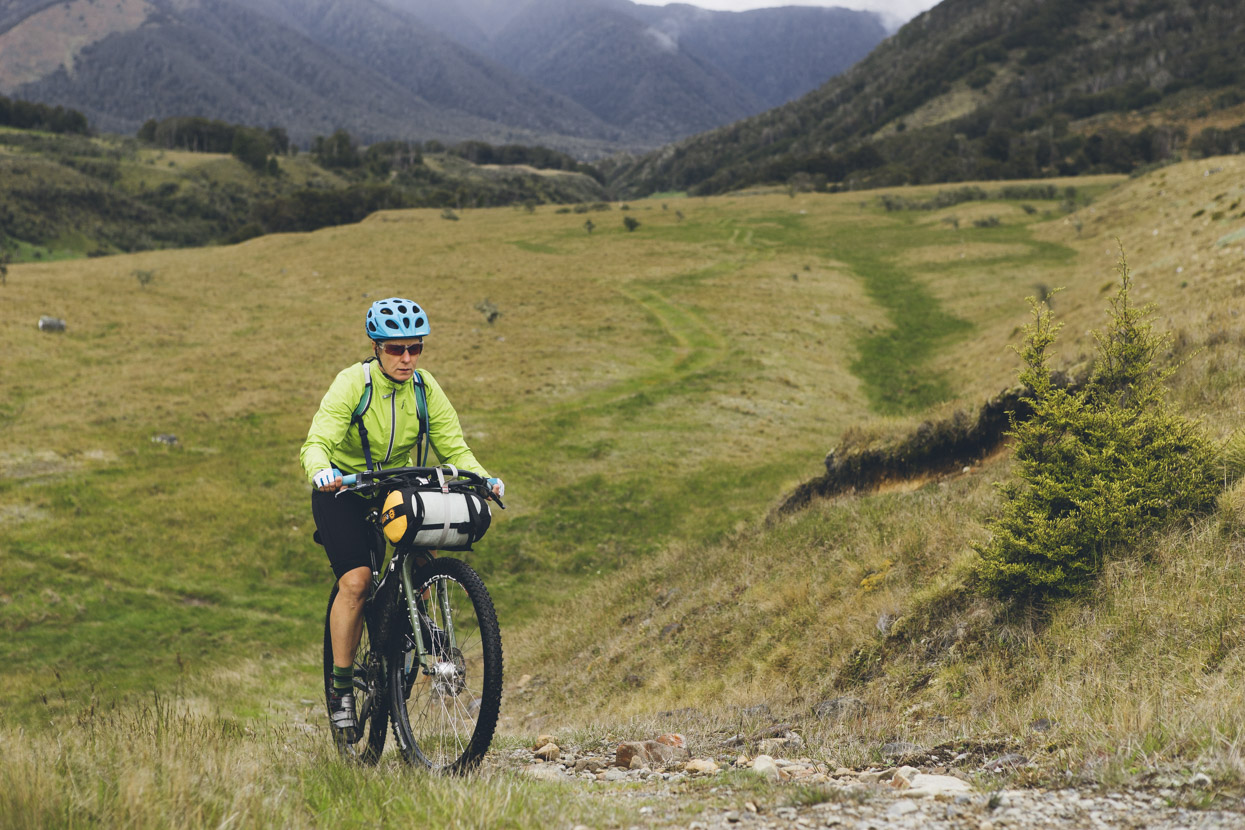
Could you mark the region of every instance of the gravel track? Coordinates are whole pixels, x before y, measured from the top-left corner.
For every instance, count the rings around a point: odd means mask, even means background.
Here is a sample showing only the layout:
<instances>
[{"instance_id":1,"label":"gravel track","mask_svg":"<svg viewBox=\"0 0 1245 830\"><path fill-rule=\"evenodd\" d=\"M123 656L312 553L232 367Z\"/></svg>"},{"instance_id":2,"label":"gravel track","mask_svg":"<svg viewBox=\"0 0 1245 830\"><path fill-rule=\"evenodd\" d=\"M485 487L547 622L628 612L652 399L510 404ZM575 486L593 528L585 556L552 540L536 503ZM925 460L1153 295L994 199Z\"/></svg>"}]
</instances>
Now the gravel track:
<instances>
[{"instance_id":1,"label":"gravel track","mask_svg":"<svg viewBox=\"0 0 1245 830\"><path fill-rule=\"evenodd\" d=\"M587 753L547 746L513 751L503 757L494 757L488 766L587 790L595 796L634 806L634 828L681 827L698 830L830 828L933 828L937 830L1022 830L1044 828L1136 828L1218 830L1245 830L1245 802L1220 798L1213 810L1186 807L1213 790L1213 781L1202 774L1171 788L1108 790L1084 788L1007 788L986 792L965 777L963 771L905 766L832 771L814 760L739 756L732 760L693 759L684 752L677 760L651 764L635 761L626 769L616 765L618 758L603 746Z\"/></svg>"}]
</instances>

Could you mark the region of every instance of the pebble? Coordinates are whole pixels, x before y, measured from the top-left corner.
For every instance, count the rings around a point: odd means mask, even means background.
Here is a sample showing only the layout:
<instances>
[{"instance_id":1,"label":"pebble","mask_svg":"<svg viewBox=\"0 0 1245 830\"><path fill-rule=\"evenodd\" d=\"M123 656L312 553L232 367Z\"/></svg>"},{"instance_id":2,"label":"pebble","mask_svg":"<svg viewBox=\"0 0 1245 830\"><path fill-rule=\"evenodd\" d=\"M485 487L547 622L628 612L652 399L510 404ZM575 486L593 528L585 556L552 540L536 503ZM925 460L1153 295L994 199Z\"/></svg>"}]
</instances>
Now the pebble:
<instances>
[{"instance_id":1,"label":"pebble","mask_svg":"<svg viewBox=\"0 0 1245 830\"><path fill-rule=\"evenodd\" d=\"M756 757L753 761L752 768L753 772L757 774L775 781L780 780L783 776L782 770L779 768L772 757L763 754Z\"/></svg>"},{"instance_id":2,"label":"pebble","mask_svg":"<svg viewBox=\"0 0 1245 830\"><path fill-rule=\"evenodd\" d=\"M534 757L542 761L551 762L559 759L560 755L560 748L552 742L547 742L534 752Z\"/></svg>"},{"instance_id":3,"label":"pebble","mask_svg":"<svg viewBox=\"0 0 1245 830\"><path fill-rule=\"evenodd\" d=\"M1029 758L1023 755L1016 753L1008 753L986 762L983 766L988 770L1000 770L1006 768L1014 768L1023 766L1029 763Z\"/></svg>"},{"instance_id":4,"label":"pebble","mask_svg":"<svg viewBox=\"0 0 1245 830\"><path fill-rule=\"evenodd\" d=\"M904 801L897 801L893 803L888 807L886 812L889 817L900 817L920 810L914 801L907 800Z\"/></svg>"},{"instance_id":5,"label":"pebble","mask_svg":"<svg viewBox=\"0 0 1245 830\"><path fill-rule=\"evenodd\" d=\"M589 751L562 748L566 763L540 763L533 748L495 756L498 765L542 781L571 783L624 798L662 793L671 799L660 811L666 816L662 825L683 826L700 830L834 828L917 830L1076 830L1083 828L1145 828L1149 830L1236 830L1245 825L1240 812L1214 809L1193 810L1168 805L1180 795L1176 788L1145 791L1007 789L983 794L962 778L923 771L917 766L857 771L839 766L831 779L828 767L807 758L772 757L763 753L750 761L741 755L735 766L772 779L777 790L766 802L742 799L745 791L732 796L729 782L708 792L718 794L718 802L694 814L694 821L678 807L698 799L679 785L713 775L726 760L706 757L660 766L627 769L608 765L612 759L592 754L609 750L604 746ZM807 806L788 806L792 800L781 792L798 787L816 787L826 794L824 800ZM1213 778L1203 772L1174 784L1185 790L1214 788ZM651 824L659 810L638 807L637 812ZM1004 755L991 762L1001 766L1012 760ZM621 788L616 785L629 782L633 786Z\"/></svg>"},{"instance_id":6,"label":"pebble","mask_svg":"<svg viewBox=\"0 0 1245 830\"><path fill-rule=\"evenodd\" d=\"M684 768L687 773L710 774L716 773L719 769L717 763L711 759L693 759L686 764Z\"/></svg>"}]
</instances>

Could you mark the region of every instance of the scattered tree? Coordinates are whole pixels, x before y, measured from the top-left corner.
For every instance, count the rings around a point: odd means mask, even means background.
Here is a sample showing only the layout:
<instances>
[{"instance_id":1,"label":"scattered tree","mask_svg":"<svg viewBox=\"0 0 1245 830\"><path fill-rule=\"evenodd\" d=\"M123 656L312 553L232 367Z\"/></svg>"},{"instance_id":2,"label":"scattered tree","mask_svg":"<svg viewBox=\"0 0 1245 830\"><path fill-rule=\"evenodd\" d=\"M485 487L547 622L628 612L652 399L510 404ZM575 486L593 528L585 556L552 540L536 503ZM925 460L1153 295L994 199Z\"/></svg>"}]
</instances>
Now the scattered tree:
<instances>
[{"instance_id":1,"label":"scattered tree","mask_svg":"<svg viewBox=\"0 0 1245 830\"><path fill-rule=\"evenodd\" d=\"M589 236L590 236L595 228L595 225L591 219L587 219L583 226Z\"/></svg>"},{"instance_id":2,"label":"scattered tree","mask_svg":"<svg viewBox=\"0 0 1245 830\"><path fill-rule=\"evenodd\" d=\"M269 172L269 164L270 143L267 134L255 128L239 127L234 132L230 153L248 167L258 172Z\"/></svg>"},{"instance_id":3,"label":"scattered tree","mask_svg":"<svg viewBox=\"0 0 1245 830\"><path fill-rule=\"evenodd\" d=\"M640 221L631 216L627 216L622 220L627 231L631 232L640 226Z\"/></svg>"},{"instance_id":4,"label":"scattered tree","mask_svg":"<svg viewBox=\"0 0 1245 830\"><path fill-rule=\"evenodd\" d=\"M292 146L286 130L284 128L273 126L266 131L266 135L271 149L271 152L284 155L290 153Z\"/></svg>"},{"instance_id":5,"label":"scattered tree","mask_svg":"<svg viewBox=\"0 0 1245 830\"><path fill-rule=\"evenodd\" d=\"M1121 251L1119 291L1111 301L1107 330L1095 333L1099 352L1093 373L1083 389L1073 390L1057 383L1047 363L1058 330L1049 307L1032 300L1033 317L1020 353L1025 363L1020 378L1031 394L1032 416L1025 420L1011 419L1018 479L1003 486L1004 510L991 524L992 539L976 548L981 556L975 572L983 591L1002 598L1035 599L1076 594L1088 589L1108 558L1143 534L1210 506L1218 492L1214 449L1195 424L1169 409L1164 382L1172 373L1154 365L1170 339L1152 332L1153 306L1135 307L1130 302L1131 276Z\"/></svg>"},{"instance_id":6,"label":"scattered tree","mask_svg":"<svg viewBox=\"0 0 1245 830\"><path fill-rule=\"evenodd\" d=\"M327 138L318 135L312 142L312 151L317 163L326 168L358 168L362 163L362 158L355 142L348 131L340 128Z\"/></svg>"}]
</instances>

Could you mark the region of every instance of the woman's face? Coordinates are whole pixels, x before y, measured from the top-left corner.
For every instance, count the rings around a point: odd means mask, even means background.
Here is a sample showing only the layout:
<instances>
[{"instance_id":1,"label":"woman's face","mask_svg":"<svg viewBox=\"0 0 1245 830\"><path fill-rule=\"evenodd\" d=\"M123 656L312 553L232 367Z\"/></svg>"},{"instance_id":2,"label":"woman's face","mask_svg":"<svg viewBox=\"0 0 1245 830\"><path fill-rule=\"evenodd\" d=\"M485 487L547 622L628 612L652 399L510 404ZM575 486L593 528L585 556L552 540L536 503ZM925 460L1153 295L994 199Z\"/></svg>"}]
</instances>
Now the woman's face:
<instances>
[{"instance_id":1,"label":"woman's face","mask_svg":"<svg viewBox=\"0 0 1245 830\"><path fill-rule=\"evenodd\" d=\"M419 354L422 350L423 338L401 338L375 343L375 350L384 372L395 381L403 382L411 378L414 373Z\"/></svg>"}]
</instances>

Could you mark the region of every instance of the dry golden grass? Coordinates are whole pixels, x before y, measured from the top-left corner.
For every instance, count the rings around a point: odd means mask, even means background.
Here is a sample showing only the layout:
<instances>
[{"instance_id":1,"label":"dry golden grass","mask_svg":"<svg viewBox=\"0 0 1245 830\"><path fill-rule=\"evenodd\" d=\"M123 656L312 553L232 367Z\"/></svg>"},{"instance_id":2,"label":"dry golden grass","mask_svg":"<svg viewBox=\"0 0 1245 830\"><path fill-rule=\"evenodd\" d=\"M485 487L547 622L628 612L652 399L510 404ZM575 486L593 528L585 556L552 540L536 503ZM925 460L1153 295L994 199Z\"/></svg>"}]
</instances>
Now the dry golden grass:
<instances>
[{"instance_id":1,"label":"dry golden grass","mask_svg":"<svg viewBox=\"0 0 1245 830\"><path fill-rule=\"evenodd\" d=\"M252 412L275 413L287 434L296 435L335 369L367 353L357 313L373 298L412 295L429 308L434 332L422 364L441 378L485 456L515 425L559 408L601 404L711 369L724 373L741 354L764 364L766 372L751 371L747 384L715 382L716 391L692 410L661 411L645 422L647 451L609 460L602 470L638 464L651 452L689 446L668 420L717 436L714 451L758 457L811 428L830 436L866 411L841 357L850 354L855 328L881 319L851 280L808 257L793 261L762 241L746 242L734 212L717 202L682 202L683 224L669 211L637 210L647 233L624 234L619 213L594 214L602 228L590 236L582 230L583 216L498 210L461 212L462 221L445 222L434 209L379 214L358 226L259 239L234 247L185 252L155 252L52 266L15 266L10 275L0 342L8 355L22 412L10 435L11 446L38 446L61 454L109 448L117 420L162 432L187 419L220 422ZM62 338L39 335L32 326L42 313L67 318L70 334ZM749 211L796 211L816 202L772 199L748 203ZM50 376L79 391L82 409L64 407L58 392L39 381ZM503 314L491 327L472 306L488 298ZM146 288L132 275L139 269L155 273ZM105 366L112 383L91 382ZM834 222L833 201L823 219ZM741 407L739 396L758 403Z\"/></svg>"},{"instance_id":2,"label":"dry golden grass","mask_svg":"<svg viewBox=\"0 0 1245 830\"><path fill-rule=\"evenodd\" d=\"M806 716L816 701L845 693L866 698L873 714L847 724L806 727L833 740L839 757L868 758L880 742L902 737L929 745L946 739L1009 740L1052 768L1071 768L1096 778L1185 766L1209 769L1227 782L1241 782L1245 732L1237 602L1245 588L1238 490L1226 494L1219 514L1144 544L1135 556L1115 563L1093 597L1060 605L1043 618L1010 620L1004 608L982 601L952 603L944 620L905 618L954 596L995 500L992 484L1006 476L1008 465L997 464L907 492L823 502L774 526L752 527L717 545L682 544L602 582L557 614L541 641L524 639L514 660L539 679L563 718L605 721L691 706L710 718L728 718L732 708L769 702L780 718ZM1140 300L1158 303L1158 326L1174 333L1172 360L1187 362L1173 380L1174 400L1219 439L1239 429L1243 395L1241 296L1239 213L1216 219L1191 215L1207 204L1233 205L1241 196L1241 162L1236 158L1186 163L1126 183L1076 214L1040 225L1034 237L1072 247L1076 254L1058 268L1031 266L1020 257L991 266L989 249L977 246L964 272L929 271L925 277L946 306L979 325L973 337L933 361L957 379L957 388L984 395L1015 383L1015 358L1005 351L1023 322L1023 292L1037 284L1065 288L1052 302L1064 326L1057 359L1071 366L1092 356L1091 328L1102 325L1120 237L1135 271ZM904 252L911 267L946 264L944 250ZM866 420L862 431L883 434L903 422ZM1028 728L1039 717L1056 722L1054 736ZM885 637L875 629L883 614L898 619ZM968 394L937 409L944 413L973 401ZM569 658L574 675L558 670Z\"/></svg>"},{"instance_id":3,"label":"dry golden grass","mask_svg":"<svg viewBox=\"0 0 1245 830\"><path fill-rule=\"evenodd\" d=\"M134 446L160 431L180 434L184 449L162 466L192 480L145 481L134 489L136 555L164 553L161 537L203 534L197 512L213 515L211 530L236 548L196 561L151 555L146 596L181 604L219 574L254 573L253 591L312 590L279 568L244 570L279 546L288 564L311 556L296 449L331 374L367 353L358 317L370 299L406 293L429 307L433 332L423 359L453 397L477 454L514 489L493 538L532 569L495 572L507 647L506 741L547 727L629 738L671 724L711 747L725 729L752 728L737 708L762 702L800 722L817 756L858 764L875 759L881 741L1011 741L1053 766L1109 770L1207 763L1230 779L1239 776L1241 660L1237 651L1242 573L1238 491L1226 495L1221 513L1143 545L1142 556L1113 565L1097 595L1032 620L963 596L962 574L1009 467L1005 460L905 491L825 502L768 525L761 518L789 486L818 473L823 455L845 432L885 438L1014 384L1018 335L1034 286L1067 287L1053 302L1064 327L1059 360L1086 359L1122 238L1142 297L1160 302L1160 326L1174 330L1173 359L1189 359L1173 380L1175 399L1220 438L1238 429L1242 402L1239 209L1211 218L1239 197L1240 160L1220 159L1170 167L1122 184L1070 217L1045 218L978 204L1005 219L997 229L954 228L926 214L886 214L859 194L741 195L590 213L597 230L586 234L583 214L469 209L455 223L423 210L381 213L356 226L254 240L234 247L12 267L4 290L0 542L61 539L94 581L117 578L86 526L113 531L94 503L38 496L40 486L80 480L98 492L151 460ZM388 799L391 784L339 771L320 736L290 737L290 724L319 716L273 704L316 695L316 661L301 651L251 666L218 687L195 673L186 730L210 728L218 714L258 734L201 751L202 762L162 779L173 749L122 749L127 720L81 747L72 717L42 736L4 726L6 786L14 814L37 819L89 815L154 826L184 807L211 824L235 813L265 823L309 824L305 805L332 805L357 785ZM951 378L952 399L902 418L872 415L863 383L849 370L862 337L889 330L892 318L845 263L860 260L850 244L911 226L914 240L876 255L902 264L936 303L972 327L938 348L925 367ZM104 623L73 627L100 602L81 582L63 583L38 628L112 640ZM192 804L186 787L214 763L243 783L278 780L281 795L266 801L250 787L214 789ZM813 703L844 693L866 700L868 714L838 724L806 719ZM503 780L491 794L524 825L548 816ZM583 539L619 568L549 567ZM40 666L3 675L6 700L45 680ZM23 581L42 563L0 552L0 569ZM41 313L68 319L66 335L41 335L33 326ZM650 547L624 525L658 515ZM128 794L157 792L159 808L132 813ZM125 781L95 794L66 785L85 780ZM503 311L493 326L473 307L487 298ZM236 660L228 635L206 665ZM31 602L5 585L3 614ZM248 621L279 614L239 599ZM1027 730L1034 717L1056 721L1053 735ZM541 600L508 617L515 596ZM250 778L255 757L276 772ZM231 465L247 476L245 493L230 478ZM624 214L642 221L635 234L622 229ZM82 706L52 702L53 717Z\"/></svg>"}]
</instances>

